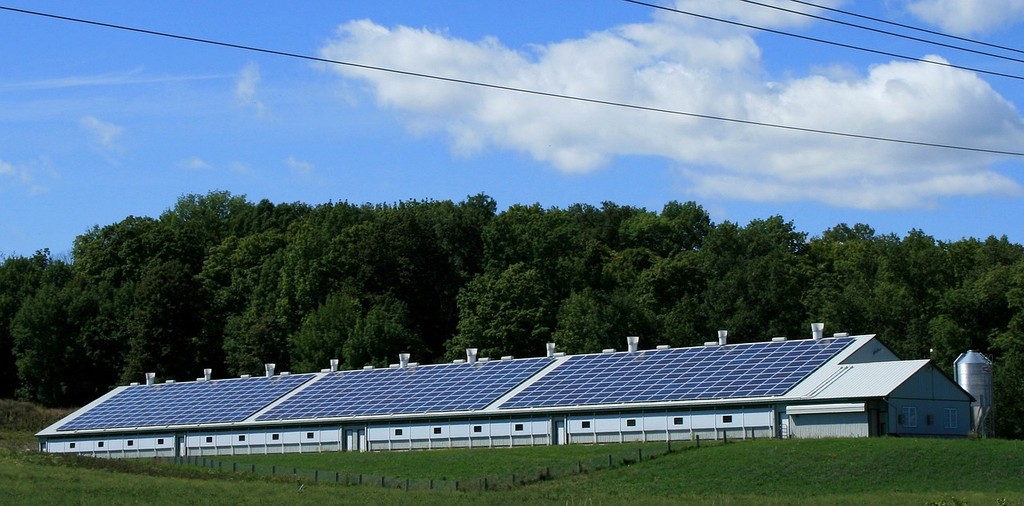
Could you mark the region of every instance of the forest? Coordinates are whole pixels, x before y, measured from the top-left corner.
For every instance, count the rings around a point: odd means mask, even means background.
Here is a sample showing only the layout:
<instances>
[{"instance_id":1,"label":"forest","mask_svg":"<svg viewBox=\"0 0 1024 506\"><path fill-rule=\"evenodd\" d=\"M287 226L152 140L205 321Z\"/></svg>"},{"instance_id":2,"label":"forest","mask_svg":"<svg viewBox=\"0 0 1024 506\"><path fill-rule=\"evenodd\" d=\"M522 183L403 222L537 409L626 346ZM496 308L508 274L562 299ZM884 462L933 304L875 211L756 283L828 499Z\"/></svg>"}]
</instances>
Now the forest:
<instances>
[{"instance_id":1,"label":"forest","mask_svg":"<svg viewBox=\"0 0 1024 506\"><path fill-rule=\"evenodd\" d=\"M515 204L499 212L496 201L482 193L460 201L412 201L384 204L250 202L245 196L215 192L183 196L158 218L130 216L114 224L94 227L76 238L69 258L56 258L47 250L0 258L0 398L15 398L54 407L77 407L152 370L159 379L192 380L211 367L215 378L262 373L264 362L277 363L277 371L317 372L337 357L345 368L392 364L403 351L423 365L463 357L465 347L477 347L482 357L543 355L545 342L556 342L559 351L582 353L625 347L625 335L641 335L641 347L699 345L727 328L731 342L764 341L774 336L809 337L810 322L826 322L826 333L875 334L903 359L930 358L952 378L954 358L972 348L994 360L996 435L1024 439L1024 248L1004 237L943 242L915 229L903 236L878 234L867 224L839 224L811 238L779 215L740 224L714 221L697 202L669 202L659 212L609 203L552 208Z\"/></svg>"}]
</instances>

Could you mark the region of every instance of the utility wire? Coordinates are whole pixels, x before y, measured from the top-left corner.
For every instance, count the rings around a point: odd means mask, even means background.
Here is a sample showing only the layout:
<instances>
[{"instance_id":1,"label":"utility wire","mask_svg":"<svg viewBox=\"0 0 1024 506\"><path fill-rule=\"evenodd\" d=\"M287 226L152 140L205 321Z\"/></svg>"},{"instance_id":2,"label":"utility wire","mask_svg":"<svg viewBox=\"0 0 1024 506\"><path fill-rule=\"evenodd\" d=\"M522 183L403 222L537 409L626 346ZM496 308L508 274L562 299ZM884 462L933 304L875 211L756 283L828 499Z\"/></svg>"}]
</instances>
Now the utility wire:
<instances>
[{"instance_id":1,"label":"utility wire","mask_svg":"<svg viewBox=\"0 0 1024 506\"><path fill-rule=\"evenodd\" d=\"M989 43L978 40L949 34L942 32L919 27L861 14L854 12L825 6L802 0L790 0L792 2L846 15L911 30L961 41L1017 53L1024 54L1024 50L1016 48Z\"/></svg>"},{"instance_id":2,"label":"utility wire","mask_svg":"<svg viewBox=\"0 0 1024 506\"><path fill-rule=\"evenodd\" d=\"M0 10L82 24L197 43L304 60L445 82L551 98L658 113L746 125L833 136L934 148L1019 157L1024 157L1024 151L1013 151L892 138L770 123L704 114L583 97L482 82L344 61L264 48L133 27L16 8L0 5Z\"/></svg>"},{"instance_id":3,"label":"utility wire","mask_svg":"<svg viewBox=\"0 0 1024 506\"><path fill-rule=\"evenodd\" d=\"M908 40L925 43L956 50L1020 63L1024 63L1024 59L1017 58L969 48L899 33L817 15L793 9L788 9L780 6L768 4L754 0L738 0L746 3L806 17L841 25Z\"/></svg>"},{"instance_id":4,"label":"utility wire","mask_svg":"<svg viewBox=\"0 0 1024 506\"><path fill-rule=\"evenodd\" d=\"M625 2L660 10L686 15L698 18L741 27L785 36L844 48L902 59L985 74L1018 80L1024 80L1024 76L956 65L950 63L925 59L879 50L823 39L758 26L673 8L638 0L622 0Z\"/></svg>"}]
</instances>

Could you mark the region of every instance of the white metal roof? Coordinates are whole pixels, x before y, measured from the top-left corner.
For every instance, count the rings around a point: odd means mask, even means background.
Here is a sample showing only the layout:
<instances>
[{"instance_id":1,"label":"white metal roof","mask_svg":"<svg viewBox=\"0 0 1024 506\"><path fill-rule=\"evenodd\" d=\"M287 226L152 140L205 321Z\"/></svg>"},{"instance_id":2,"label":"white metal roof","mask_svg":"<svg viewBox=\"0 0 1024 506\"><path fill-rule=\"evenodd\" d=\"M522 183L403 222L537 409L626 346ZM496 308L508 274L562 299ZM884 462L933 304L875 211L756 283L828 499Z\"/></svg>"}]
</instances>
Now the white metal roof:
<instances>
[{"instance_id":1,"label":"white metal roof","mask_svg":"<svg viewBox=\"0 0 1024 506\"><path fill-rule=\"evenodd\" d=\"M929 364L930 360L904 360L844 365L840 364L827 364L798 384L785 395L786 398L816 400L862 398L876 398L888 396L912 376Z\"/></svg>"}]
</instances>

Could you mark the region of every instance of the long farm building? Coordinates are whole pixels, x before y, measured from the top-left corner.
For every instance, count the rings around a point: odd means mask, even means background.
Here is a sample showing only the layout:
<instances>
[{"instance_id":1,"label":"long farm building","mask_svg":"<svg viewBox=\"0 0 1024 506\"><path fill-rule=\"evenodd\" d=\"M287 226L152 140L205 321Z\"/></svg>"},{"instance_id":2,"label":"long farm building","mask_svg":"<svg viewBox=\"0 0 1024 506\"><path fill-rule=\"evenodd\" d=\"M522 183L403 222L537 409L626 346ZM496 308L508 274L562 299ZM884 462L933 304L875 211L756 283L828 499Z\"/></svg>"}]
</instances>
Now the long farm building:
<instances>
[{"instance_id":1,"label":"long farm building","mask_svg":"<svg viewBox=\"0 0 1024 506\"><path fill-rule=\"evenodd\" d=\"M486 359L467 349L467 359L444 364L418 365L403 354L392 367L337 371L337 364L318 373L276 374L269 363L266 376L214 379L208 374L192 382L155 382L150 374L145 383L118 387L37 434L41 451L108 457L194 456L299 452L399 450L463 447L495 447L705 439L860 437L888 435L966 437L973 428L972 396L926 360L902 360L872 335L824 337L819 324L810 339L775 338L767 342L729 344L723 331L719 339L698 347L639 349L637 338L627 338L627 351L574 355L557 354L549 343L546 357Z\"/></svg>"}]
</instances>

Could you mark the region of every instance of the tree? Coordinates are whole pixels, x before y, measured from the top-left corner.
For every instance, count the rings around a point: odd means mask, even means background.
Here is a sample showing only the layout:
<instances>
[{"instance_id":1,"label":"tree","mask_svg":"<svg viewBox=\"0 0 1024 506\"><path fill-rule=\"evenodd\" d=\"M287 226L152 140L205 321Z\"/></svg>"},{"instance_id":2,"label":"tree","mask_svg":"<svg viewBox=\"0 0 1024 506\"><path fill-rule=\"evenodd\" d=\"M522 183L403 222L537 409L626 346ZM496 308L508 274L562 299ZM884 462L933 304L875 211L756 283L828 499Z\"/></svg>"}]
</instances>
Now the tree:
<instances>
[{"instance_id":1,"label":"tree","mask_svg":"<svg viewBox=\"0 0 1024 506\"><path fill-rule=\"evenodd\" d=\"M316 371L328 365L331 359L341 359L344 354L344 347L349 338L355 334L356 328L362 317L362 308L358 299L353 295L345 293L337 293L329 296L323 305L304 319L298 331L291 339L291 353L293 368L298 371Z\"/></svg>"}]
</instances>

